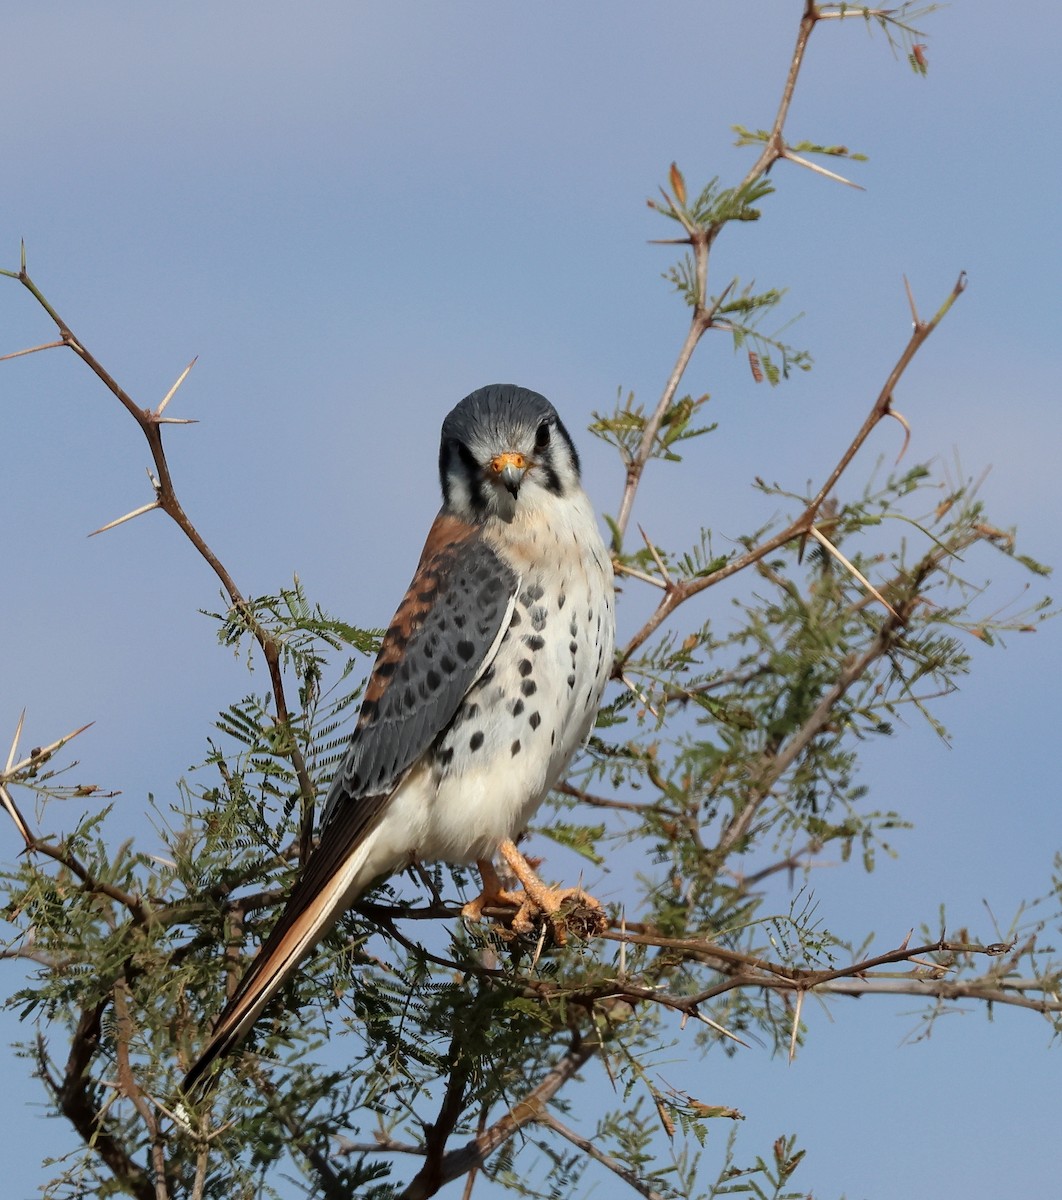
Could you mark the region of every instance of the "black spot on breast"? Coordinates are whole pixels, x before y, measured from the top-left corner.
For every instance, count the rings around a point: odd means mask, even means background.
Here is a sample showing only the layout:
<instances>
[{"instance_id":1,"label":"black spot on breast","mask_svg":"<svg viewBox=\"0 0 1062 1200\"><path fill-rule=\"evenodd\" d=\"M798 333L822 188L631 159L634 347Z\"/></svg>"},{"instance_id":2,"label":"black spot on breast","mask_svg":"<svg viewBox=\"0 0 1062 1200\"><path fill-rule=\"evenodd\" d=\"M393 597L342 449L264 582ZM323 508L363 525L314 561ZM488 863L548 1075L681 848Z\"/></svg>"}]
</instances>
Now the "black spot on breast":
<instances>
[{"instance_id":1,"label":"black spot on breast","mask_svg":"<svg viewBox=\"0 0 1062 1200\"><path fill-rule=\"evenodd\" d=\"M576 676L574 672L569 674L567 678L567 685L570 690L574 688L576 681Z\"/></svg>"},{"instance_id":2,"label":"black spot on breast","mask_svg":"<svg viewBox=\"0 0 1062 1200\"><path fill-rule=\"evenodd\" d=\"M454 751L452 747L446 747L439 750L437 757L437 762L442 768L448 768L453 759Z\"/></svg>"},{"instance_id":3,"label":"black spot on breast","mask_svg":"<svg viewBox=\"0 0 1062 1200\"><path fill-rule=\"evenodd\" d=\"M480 731L478 731L472 735L469 742L469 747L471 751L475 752L482 746L484 739L484 734Z\"/></svg>"},{"instance_id":4,"label":"black spot on breast","mask_svg":"<svg viewBox=\"0 0 1062 1200\"><path fill-rule=\"evenodd\" d=\"M513 716L519 716L524 709L524 703L522 699L517 699L511 703L511 712Z\"/></svg>"},{"instance_id":5,"label":"black spot on breast","mask_svg":"<svg viewBox=\"0 0 1062 1200\"><path fill-rule=\"evenodd\" d=\"M524 679L521 685L521 692L526 697L532 696L537 690L537 686L534 680L528 679Z\"/></svg>"},{"instance_id":6,"label":"black spot on breast","mask_svg":"<svg viewBox=\"0 0 1062 1200\"><path fill-rule=\"evenodd\" d=\"M518 610L514 607L510 621L510 628L518 626L521 623L522 619Z\"/></svg>"},{"instance_id":7,"label":"black spot on breast","mask_svg":"<svg viewBox=\"0 0 1062 1200\"><path fill-rule=\"evenodd\" d=\"M539 585L534 585L527 588L521 595L520 599L522 604L526 607L541 599L544 594L544 589Z\"/></svg>"},{"instance_id":8,"label":"black spot on breast","mask_svg":"<svg viewBox=\"0 0 1062 1200\"><path fill-rule=\"evenodd\" d=\"M536 652L542 649L545 644L544 638L537 634L525 635L523 639L524 643L531 651Z\"/></svg>"},{"instance_id":9,"label":"black spot on breast","mask_svg":"<svg viewBox=\"0 0 1062 1200\"><path fill-rule=\"evenodd\" d=\"M515 757L519 752L521 748L521 744L519 739L514 740L511 746L511 755Z\"/></svg>"},{"instance_id":10,"label":"black spot on breast","mask_svg":"<svg viewBox=\"0 0 1062 1200\"><path fill-rule=\"evenodd\" d=\"M530 659L523 659L520 663L518 669L521 676L525 678L531 674L533 670L533 665Z\"/></svg>"},{"instance_id":11,"label":"black spot on breast","mask_svg":"<svg viewBox=\"0 0 1062 1200\"><path fill-rule=\"evenodd\" d=\"M573 639L569 644L569 649L572 656L574 658L577 656L579 647L577 641Z\"/></svg>"},{"instance_id":12,"label":"black spot on breast","mask_svg":"<svg viewBox=\"0 0 1062 1200\"><path fill-rule=\"evenodd\" d=\"M576 638L578 634L578 627L576 619L573 617L570 623L569 628L570 637Z\"/></svg>"},{"instance_id":13,"label":"black spot on breast","mask_svg":"<svg viewBox=\"0 0 1062 1200\"><path fill-rule=\"evenodd\" d=\"M565 605L566 601L566 597L565 592L561 591L558 598L558 609L561 610Z\"/></svg>"},{"instance_id":14,"label":"black spot on breast","mask_svg":"<svg viewBox=\"0 0 1062 1200\"><path fill-rule=\"evenodd\" d=\"M545 626L547 621L548 611L544 606L535 606L530 613L532 628L540 632Z\"/></svg>"},{"instance_id":15,"label":"black spot on breast","mask_svg":"<svg viewBox=\"0 0 1062 1200\"><path fill-rule=\"evenodd\" d=\"M538 728L541 722L541 716L539 712L535 711L530 715L529 720L530 727L534 730Z\"/></svg>"}]
</instances>

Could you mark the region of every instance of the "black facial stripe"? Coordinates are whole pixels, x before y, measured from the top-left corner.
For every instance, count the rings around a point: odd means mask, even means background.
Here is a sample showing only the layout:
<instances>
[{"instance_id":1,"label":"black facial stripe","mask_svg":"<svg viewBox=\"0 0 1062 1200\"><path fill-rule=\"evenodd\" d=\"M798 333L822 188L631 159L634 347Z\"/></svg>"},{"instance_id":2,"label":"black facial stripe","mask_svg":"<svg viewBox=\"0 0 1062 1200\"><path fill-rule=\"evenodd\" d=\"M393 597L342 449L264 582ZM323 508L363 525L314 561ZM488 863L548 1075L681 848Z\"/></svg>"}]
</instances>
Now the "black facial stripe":
<instances>
[{"instance_id":1,"label":"black facial stripe","mask_svg":"<svg viewBox=\"0 0 1062 1200\"><path fill-rule=\"evenodd\" d=\"M545 489L553 494L558 496L562 494L562 486L560 478L551 461L543 461L540 465L545 477L544 482Z\"/></svg>"},{"instance_id":2,"label":"black facial stripe","mask_svg":"<svg viewBox=\"0 0 1062 1200\"><path fill-rule=\"evenodd\" d=\"M480 513L487 507L487 498L481 469L474 456L465 444L457 439L450 438L443 441L440 450L440 473L442 489L445 501L448 505L452 503L451 488L451 475L462 474L467 481L470 502L474 511Z\"/></svg>"},{"instance_id":3,"label":"black facial stripe","mask_svg":"<svg viewBox=\"0 0 1062 1200\"><path fill-rule=\"evenodd\" d=\"M558 416L555 420L555 428L557 433L566 445L570 454L572 463L577 477L581 475L581 465L579 456L574 444L569 434L562 421Z\"/></svg>"}]
</instances>

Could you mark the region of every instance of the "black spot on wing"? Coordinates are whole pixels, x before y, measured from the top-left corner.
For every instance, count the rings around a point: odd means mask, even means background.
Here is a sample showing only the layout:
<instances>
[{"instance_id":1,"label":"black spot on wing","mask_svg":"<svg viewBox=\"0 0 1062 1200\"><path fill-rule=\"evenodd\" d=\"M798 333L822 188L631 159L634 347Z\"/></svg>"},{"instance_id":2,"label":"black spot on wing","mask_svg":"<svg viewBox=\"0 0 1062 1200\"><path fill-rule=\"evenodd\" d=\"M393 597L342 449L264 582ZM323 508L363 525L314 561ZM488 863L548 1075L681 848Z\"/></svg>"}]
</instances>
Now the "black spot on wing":
<instances>
[{"instance_id":1,"label":"black spot on wing","mask_svg":"<svg viewBox=\"0 0 1062 1200\"><path fill-rule=\"evenodd\" d=\"M489 665L486 658L503 627L518 577L480 537L472 537L447 545L422 563L410 593L432 592L432 603L424 608L418 604L401 633L406 642L399 660L394 662L394 643L383 645L350 746L328 793L322 817L322 829L333 820L339 808L365 800L370 809L381 792L386 796L452 721L470 687Z\"/></svg>"}]
</instances>

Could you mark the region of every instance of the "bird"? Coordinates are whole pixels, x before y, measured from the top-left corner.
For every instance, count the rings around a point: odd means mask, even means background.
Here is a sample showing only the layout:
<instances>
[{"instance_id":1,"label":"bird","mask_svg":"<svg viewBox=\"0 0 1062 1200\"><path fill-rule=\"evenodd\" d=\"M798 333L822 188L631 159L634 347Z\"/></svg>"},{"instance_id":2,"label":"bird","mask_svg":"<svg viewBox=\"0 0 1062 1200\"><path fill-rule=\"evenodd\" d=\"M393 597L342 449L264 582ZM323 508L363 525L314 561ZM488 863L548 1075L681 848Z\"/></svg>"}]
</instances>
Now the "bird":
<instances>
[{"instance_id":1,"label":"bird","mask_svg":"<svg viewBox=\"0 0 1062 1200\"><path fill-rule=\"evenodd\" d=\"M212 1066L238 1046L287 979L348 908L379 879L421 860L479 865L484 891L463 907L465 918L480 918L488 905L515 905L514 928L527 933L535 916L553 919L558 941L565 940L557 915L571 896L602 914L599 904L579 889L547 888L514 842L589 736L613 665L615 629L613 568L581 479L579 453L554 407L543 395L503 383L477 389L458 403L442 422L439 459L443 504L430 529L413 580L382 640L350 742L324 802L318 837L276 923L220 1013L206 1046L185 1076L183 1090L188 1095L213 1076ZM499 852L523 888L506 892L492 863Z\"/></svg>"}]
</instances>

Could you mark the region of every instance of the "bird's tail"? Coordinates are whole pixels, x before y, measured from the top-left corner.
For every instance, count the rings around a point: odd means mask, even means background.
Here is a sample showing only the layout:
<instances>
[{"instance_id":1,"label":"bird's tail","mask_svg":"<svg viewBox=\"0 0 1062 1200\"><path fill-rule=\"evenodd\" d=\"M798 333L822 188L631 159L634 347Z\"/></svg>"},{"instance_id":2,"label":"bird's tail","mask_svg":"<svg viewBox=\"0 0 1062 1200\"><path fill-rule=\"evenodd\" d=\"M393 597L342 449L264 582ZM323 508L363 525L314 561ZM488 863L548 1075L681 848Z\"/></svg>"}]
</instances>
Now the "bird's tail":
<instances>
[{"instance_id":1,"label":"bird's tail","mask_svg":"<svg viewBox=\"0 0 1062 1200\"><path fill-rule=\"evenodd\" d=\"M212 1064L229 1053L248 1033L264 1009L312 947L332 929L344 911L369 887L377 873L370 865L373 834L351 846L325 840L315 849L294 887L285 910L219 1016L208 1045L186 1075L182 1087L186 1093L202 1087Z\"/></svg>"}]
</instances>

